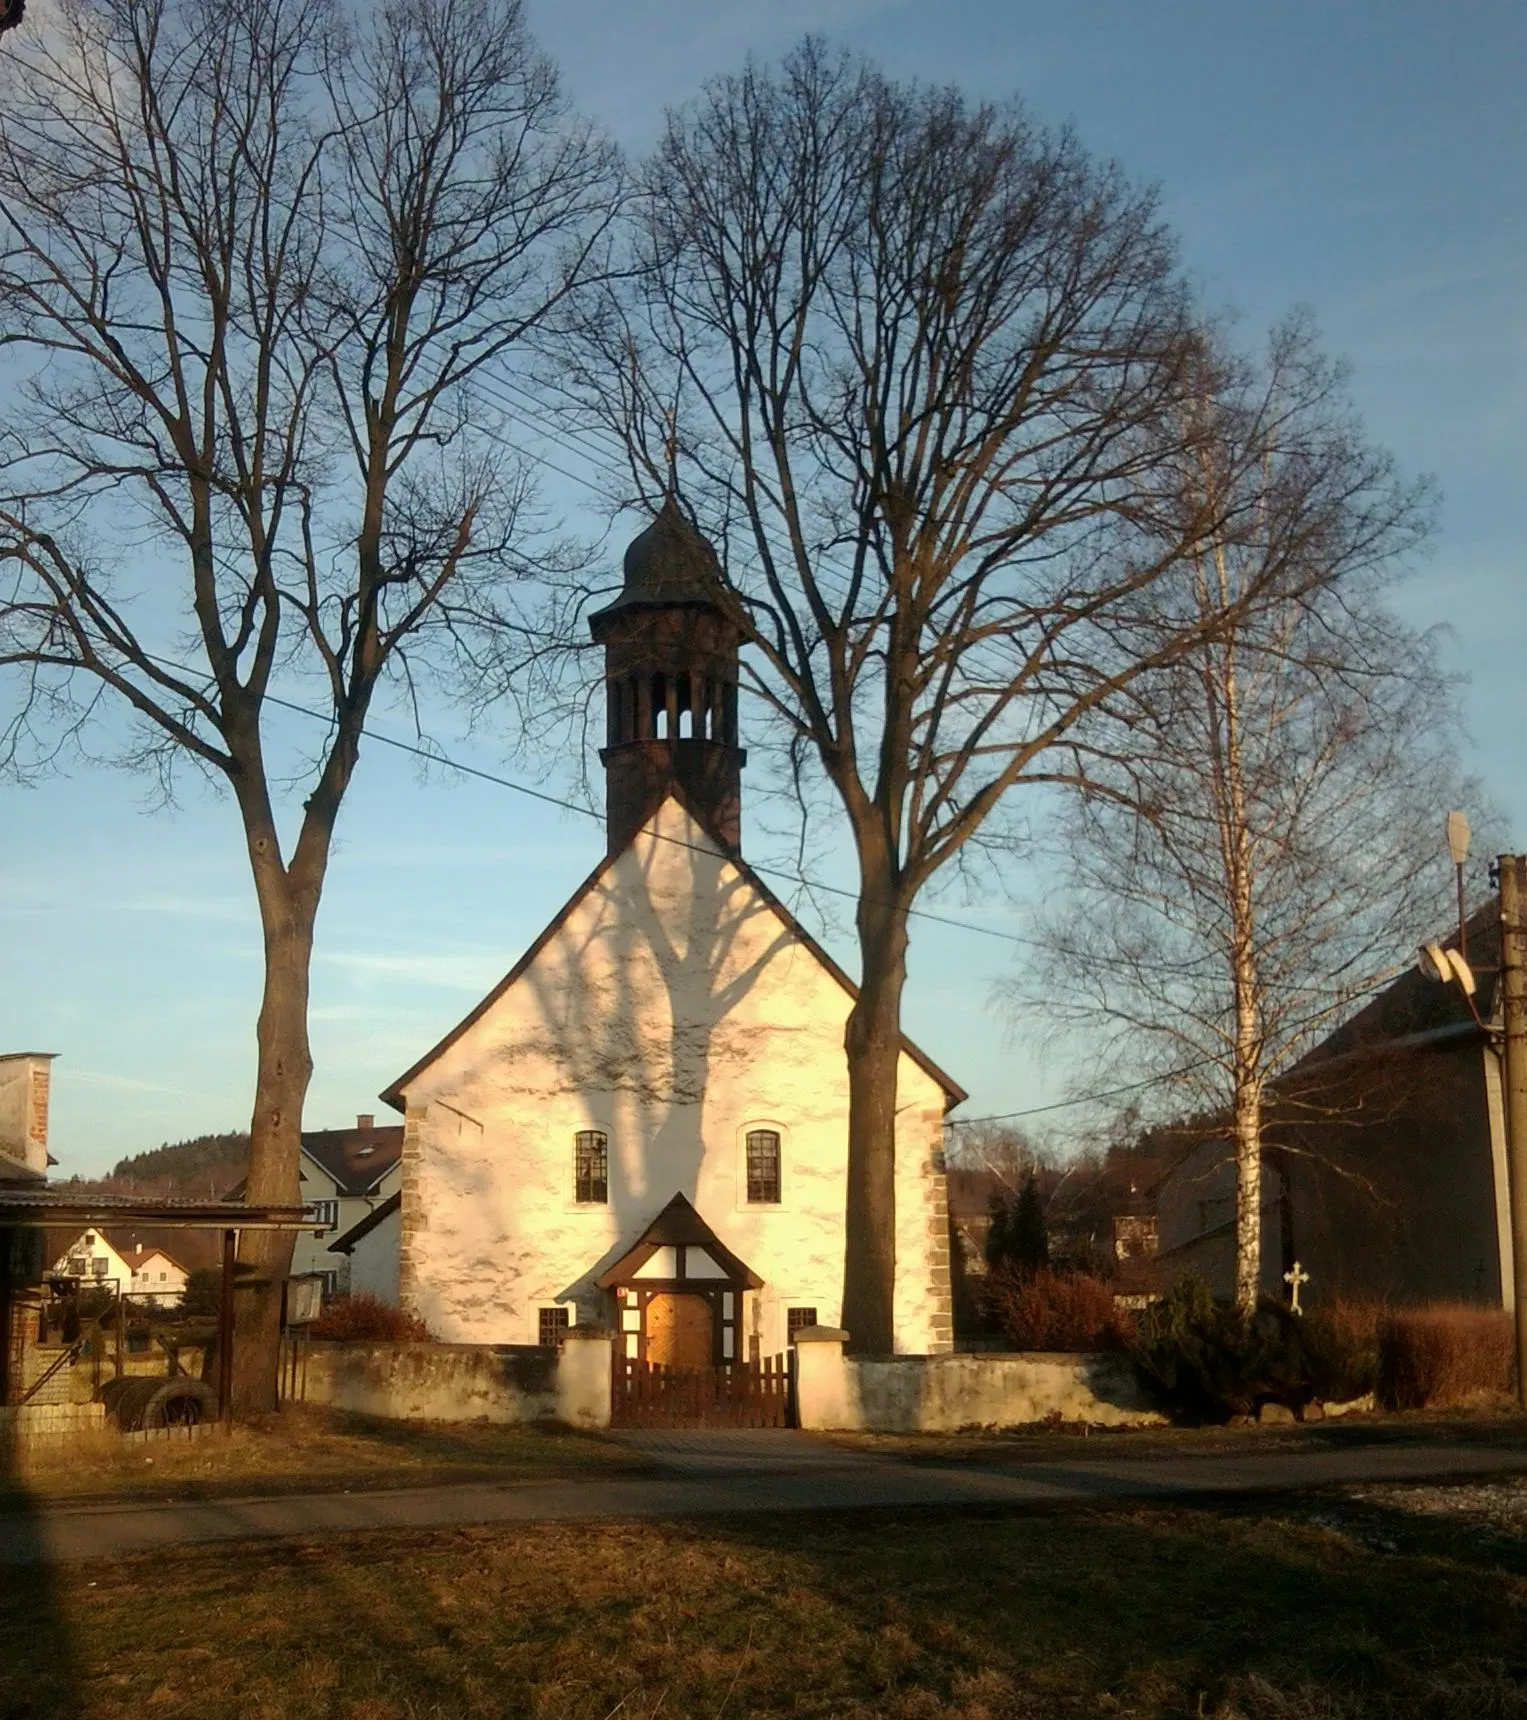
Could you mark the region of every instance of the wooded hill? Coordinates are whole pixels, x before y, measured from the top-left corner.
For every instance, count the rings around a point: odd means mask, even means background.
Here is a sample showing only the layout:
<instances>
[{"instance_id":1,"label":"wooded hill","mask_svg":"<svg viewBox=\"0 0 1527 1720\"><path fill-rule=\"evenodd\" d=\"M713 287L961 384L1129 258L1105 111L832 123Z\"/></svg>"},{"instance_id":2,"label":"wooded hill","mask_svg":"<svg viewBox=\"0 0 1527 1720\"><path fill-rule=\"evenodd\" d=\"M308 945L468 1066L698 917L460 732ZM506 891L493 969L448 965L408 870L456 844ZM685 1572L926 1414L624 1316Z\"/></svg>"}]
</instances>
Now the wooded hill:
<instances>
[{"instance_id":1,"label":"wooded hill","mask_svg":"<svg viewBox=\"0 0 1527 1720\"><path fill-rule=\"evenodd\" d=\"M167 1144L120 1159L107 1176L93 1179L70 1179L102 1192L127 1193L174 1198L216 1198L225 1194L246 1175L250 1137L246 1130L200 1136Z\"/></svg>"}]
</instances>

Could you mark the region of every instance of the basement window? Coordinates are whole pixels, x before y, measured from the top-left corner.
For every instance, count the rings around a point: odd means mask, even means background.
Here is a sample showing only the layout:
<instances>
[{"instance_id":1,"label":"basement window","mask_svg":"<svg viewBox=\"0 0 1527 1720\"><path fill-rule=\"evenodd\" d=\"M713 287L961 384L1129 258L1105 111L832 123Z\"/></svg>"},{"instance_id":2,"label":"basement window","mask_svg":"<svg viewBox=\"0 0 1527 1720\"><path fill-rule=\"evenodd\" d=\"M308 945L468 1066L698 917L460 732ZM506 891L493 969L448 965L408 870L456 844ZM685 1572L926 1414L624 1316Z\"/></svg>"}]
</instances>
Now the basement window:
<instances>
[{"instance_id":1,"label":"basement window","mask_svg":"<svg viewBox=\"0 0 1527 1720\"><path fill-rule=\"evenodd\" d=\"M579 1131L575 1137L575 1201L580 1204L602 1204L608 1202L608 1138L602 1131Z\"/></svg>"}]
</instances>

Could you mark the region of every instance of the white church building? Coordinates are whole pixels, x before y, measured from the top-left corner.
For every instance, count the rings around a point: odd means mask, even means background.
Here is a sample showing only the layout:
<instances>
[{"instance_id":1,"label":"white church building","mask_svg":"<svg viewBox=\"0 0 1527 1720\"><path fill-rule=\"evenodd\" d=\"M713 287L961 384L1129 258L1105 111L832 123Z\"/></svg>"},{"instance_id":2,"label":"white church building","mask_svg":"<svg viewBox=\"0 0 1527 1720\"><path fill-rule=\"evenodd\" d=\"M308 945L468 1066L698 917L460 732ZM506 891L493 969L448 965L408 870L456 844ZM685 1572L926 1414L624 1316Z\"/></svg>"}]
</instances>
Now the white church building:
<instances>
[{"instance_id":1,"label":"white church building","mask_svg":"<svg viewBox=\"0 0 1527 1720\"><path fill-rule=\"evenodd\" d=\"M626 551L622 592L591 621L606 658L608 853L499 985L381 1096L405 1115L398 1235L398 1297L447 1343L554 1343L570 1322L620 1330L631 1358L695 1367L780 1353L799 1325L837 1325L841 1315L849 1097L843 1037L855 986L740 857L739 640L714 554L671 503ZM899 1353L937 1353L953 1347L942 1123L965 1092L908 1040L898 1074L895 1341Z\"/></svg>"}]
</instances>

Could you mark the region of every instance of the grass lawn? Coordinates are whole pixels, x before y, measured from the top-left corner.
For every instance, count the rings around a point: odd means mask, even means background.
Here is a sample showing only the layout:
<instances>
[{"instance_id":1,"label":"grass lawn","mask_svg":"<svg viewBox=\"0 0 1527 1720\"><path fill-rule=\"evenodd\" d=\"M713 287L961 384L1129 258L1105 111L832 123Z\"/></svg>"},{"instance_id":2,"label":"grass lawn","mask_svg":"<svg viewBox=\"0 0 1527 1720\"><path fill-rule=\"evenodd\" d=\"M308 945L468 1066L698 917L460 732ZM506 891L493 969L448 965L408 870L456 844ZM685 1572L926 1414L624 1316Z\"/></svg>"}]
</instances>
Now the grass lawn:
<instances>
[{"instance_id":1,"label":"grass lawn","mask_svg":"<svg viewBox=\"0 0 1527 1720\"><path fill-rule=\"evenodd\" d=\"M191 1499L241 1494L412 1486L483 1479L507 1481L627 1471L640 1467L633 1454L610 1442L555 1426L417 1423L352 1415L304 1406L288 1406L279 1413L192 1441L127 1442L110 1432L95 1440L39 1447L28 1460L20 1482L29 1495L54 1499L146 1494L158 1498ZM15 1503L5 1480L0 1478L0 1511Z\"/></svg>"},{"instance_id":2,"label":"grass lawn","mask_svg":"<svg viewBox=\"0 0 1527 1720\"><path fill-rule=\"evenodd\" d=\"M527 1716L539 1720L741 1720L748 1715L849 1716L913 1720L1070 1720L1101 1715L1210 1720L1518 1720L1527 1715L1527 1537L1455 1517L1426 1518L1385 1503L1331 1495L1211 1511L1162 1506L1003 1515L753 1518L665 1525L496 1528L189 1549L52 1573L0 1572L0 1715L9 1720L248 1717L252 1720L453 1720L459 1716Z\"/></svg>"}]
</instances>

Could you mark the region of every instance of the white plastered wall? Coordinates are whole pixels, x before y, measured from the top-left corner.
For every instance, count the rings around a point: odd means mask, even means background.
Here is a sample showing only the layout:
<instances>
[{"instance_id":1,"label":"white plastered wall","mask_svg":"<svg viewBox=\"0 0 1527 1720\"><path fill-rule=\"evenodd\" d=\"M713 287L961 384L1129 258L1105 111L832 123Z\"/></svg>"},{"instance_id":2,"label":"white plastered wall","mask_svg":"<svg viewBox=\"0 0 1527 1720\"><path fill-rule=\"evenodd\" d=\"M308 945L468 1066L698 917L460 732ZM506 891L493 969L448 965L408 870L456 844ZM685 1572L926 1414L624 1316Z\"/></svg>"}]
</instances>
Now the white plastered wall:
<instances>
[{"instance_id":1,"label":"white plastered wall","mask_svg":"<svg viewBox=\"0 0 1527 1720\"><path fill-rule=\"evenodd\" d=\"M842 1039L850 996L677 803L672 800L575 906L518 979L405 1089L412 1138L405 1145L401 1298L446 1342L536 1342L539 1307L570 1301L577 1321L609 1319L610 1305L593 1280L627 1249L675 1192L685 1194L726 1245L765 1280L743 1322L766 1355L784 1348L788 1307L813 1307L827 1325L840 1319L848 1098ZM902 1353L925 1353L950 1348L948 1264L941 1143L944 1090L909 1055L899 1069L896 1343ZM751 1128L776 1129L782 1138L782 1199L778 1207L747 1204L744 1138ZM574 1135L589 1128L609 1136L609 1202L580 1206L573 1200Z\"/></svg>"}]
</instances>

